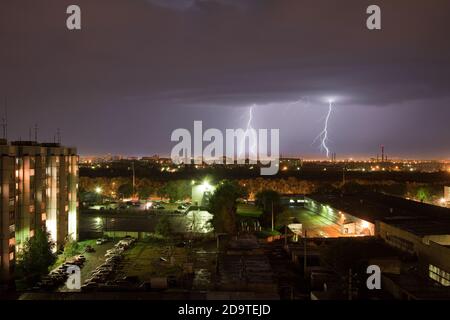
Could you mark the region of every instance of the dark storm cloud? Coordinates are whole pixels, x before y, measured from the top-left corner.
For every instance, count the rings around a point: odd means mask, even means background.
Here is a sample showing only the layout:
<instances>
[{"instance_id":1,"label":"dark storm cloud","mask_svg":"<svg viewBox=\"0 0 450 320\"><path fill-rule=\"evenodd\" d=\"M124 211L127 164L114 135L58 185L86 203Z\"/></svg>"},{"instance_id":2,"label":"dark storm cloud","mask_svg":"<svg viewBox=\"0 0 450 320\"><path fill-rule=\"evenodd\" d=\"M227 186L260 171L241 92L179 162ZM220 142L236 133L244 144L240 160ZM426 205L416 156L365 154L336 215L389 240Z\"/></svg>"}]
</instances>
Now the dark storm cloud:
<instances>
[{"instance_id":1,"label":"dark storm cloud","mask_svg":"<svg viewBox=\"0 0 450 320\"><path fill-rule=\"evenodd\" d=\"M337 97L337 109L331 124L333 149L346 154L369 154L381 143L390 144L401 155L448 156L450 130L447 125L450 81L450 45L448 39L450 5L448 1L377 1L382 8L383 31L369 32L365 27L365 9L372 2L357 0L340 1L236 0L144 0L76 1L82 7L83 29L79 33L65 30L65 8L74 1L22 1L0 3L1 61L0 94L8 96L12 137L26 136L30 125L39 122L43 134L50 139L57 125L61 127L67 142L78 145L82 153L170 153L169 134L175 127L191 127L193 119L203 120L211 126L224 127L243 126L242 119L249 105L256 103L259 111L255 116L256 125L282 128L282 149L285 154L318 154L317 147L310 142L321 129L326 97ZM435 122L431 128L417 125L425 114ZM410 142L412 129L423 132ZM381 124L367 121L367 114L380 120ZM293 106L288 104L299 99L309 102ZM429 147L430 136L435 140L435 147ZM396 125L400 128L394 135Z\"/></svg>"}]
</instances>

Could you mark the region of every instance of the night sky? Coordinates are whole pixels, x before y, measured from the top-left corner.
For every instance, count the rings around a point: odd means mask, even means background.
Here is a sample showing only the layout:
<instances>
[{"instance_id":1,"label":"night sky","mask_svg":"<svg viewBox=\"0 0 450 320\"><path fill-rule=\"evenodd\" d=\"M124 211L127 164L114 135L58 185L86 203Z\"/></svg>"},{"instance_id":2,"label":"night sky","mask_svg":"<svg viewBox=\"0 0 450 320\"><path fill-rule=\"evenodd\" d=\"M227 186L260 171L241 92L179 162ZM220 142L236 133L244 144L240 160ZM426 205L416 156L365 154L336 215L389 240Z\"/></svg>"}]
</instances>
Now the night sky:
<instances>
[{"instance_id":1,"label":"night sky","mask_svg":"<svg viewBox=\"0 0 450 320\"><path fill-rule=\"evenodd\" d=\"M317 158L324 156L314 138L320 133L327 110L327 97L335 98L335 108L329 122L330 148L339 157L375 156L382 143L389 157L450 158L450 2L446 0L347 1L297 0L63 0L2 0L0 6L0 101L7 97L9 125L8 140L28 140L29 128L39 123L39 140L52 141L57 128L61 128L62 144L77 146L81 155L121 154L126 155L168 155L173 145L169 136L175 128L193 129L193 120L203 120L204 128L245 128L250 105L255 104L253 128L281 128L280 148L283 155ZM82 9L82 31L69 31L66 27L66 6L77 3ZM377 3L382 9L382 31L366 30L366 7Z\"/></svg>"}]
</instances>

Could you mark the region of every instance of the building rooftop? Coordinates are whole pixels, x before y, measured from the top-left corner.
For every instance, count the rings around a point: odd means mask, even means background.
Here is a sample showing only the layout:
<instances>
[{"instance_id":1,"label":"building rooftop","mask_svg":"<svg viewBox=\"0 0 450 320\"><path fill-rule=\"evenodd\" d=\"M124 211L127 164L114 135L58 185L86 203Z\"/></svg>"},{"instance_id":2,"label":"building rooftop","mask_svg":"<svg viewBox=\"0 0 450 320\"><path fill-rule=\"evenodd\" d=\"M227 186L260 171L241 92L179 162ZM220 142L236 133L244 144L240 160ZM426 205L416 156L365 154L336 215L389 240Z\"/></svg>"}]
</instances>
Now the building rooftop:
<instances>
[{"instance_id":1,"label":"building rooftop","mask_svg":"<svg viewBox=\"0 0 450 320\"><path fill-rule=\"evenodd\" d=\"M328 205L335 209L345 212L359 218L373 223L378 220L400 228L404 230L420 236L433 235L450 234L450 209L418 202L397 197L379 193L366 193L362 194L349 194L311 195L310 198L320 203Z\"/></svg>"}]
</instances>

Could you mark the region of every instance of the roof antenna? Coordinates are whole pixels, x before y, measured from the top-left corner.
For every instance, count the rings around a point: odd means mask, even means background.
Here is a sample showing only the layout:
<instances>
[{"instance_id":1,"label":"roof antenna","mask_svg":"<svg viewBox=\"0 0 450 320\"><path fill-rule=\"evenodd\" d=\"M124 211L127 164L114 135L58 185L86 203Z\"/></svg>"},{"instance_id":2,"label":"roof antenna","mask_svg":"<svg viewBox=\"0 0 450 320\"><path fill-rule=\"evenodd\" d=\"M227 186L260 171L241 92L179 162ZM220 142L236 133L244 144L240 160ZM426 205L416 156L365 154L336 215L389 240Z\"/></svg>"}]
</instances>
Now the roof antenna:
<instances>
[{"instance_id":1,"label":"roof antenna","mask_svg":"<svg viewBox=\"0 0 450 320\"><path fill-rule=\"evenodd\" d=\"M3 139L7 140L7 98L5 95L4 100L4 114L2 118L2 123Z\"/></svg>"},{"instance_id":2,"label":"roof antenna","mask_svg":"<svg viewBox=\"0 0 450 320\"><path fill-rule=\"evenodd\" d=\"M60 144L61 142L61 135L60 128L57 128L57 143Z\"/></svg>"},{"instance_id":3,"label":"roof antenna","mask_svg":"<svg viewBox=\"0 0 450 320\"><path fill-rule=\"evenodd\" d=\"M38 136L38 127L37 122L34 127L34 139L37 144Z\"/></svg>"}]
</instances>

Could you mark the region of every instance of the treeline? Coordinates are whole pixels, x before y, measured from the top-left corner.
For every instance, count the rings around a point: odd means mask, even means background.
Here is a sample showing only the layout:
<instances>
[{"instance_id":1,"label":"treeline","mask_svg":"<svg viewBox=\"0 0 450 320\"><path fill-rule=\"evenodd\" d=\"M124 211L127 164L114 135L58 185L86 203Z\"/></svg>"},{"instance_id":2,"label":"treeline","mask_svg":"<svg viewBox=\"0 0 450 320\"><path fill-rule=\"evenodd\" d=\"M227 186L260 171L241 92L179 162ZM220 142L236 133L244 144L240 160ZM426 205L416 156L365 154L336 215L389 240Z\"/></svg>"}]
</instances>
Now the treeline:
<instances>
[{"instance_id":1,"label":"treeline","mask_svg":"<svg viewBox=\"0 0 450 320\"><path fill-rule=\"evenodd\" d=\"M161 169L164 165L157 165L135 160L135 170L136 176L156 181L183 180L200 179L205 176L213 176L217 179L222 180L227 179L231 180L254 179L260 177L260 169L256 166L251 168L246 166L236 166L234 167L219 165L195 168L194 166L181 166L174 172L169 172ZM380 171L372 172L350 171L346 171L345 176L350 180L366 180L376 182L386 181L428 183L450 183L450 174L445 171L438 172ZM334 167L328 167L326 173L320 166L314 167L303 168L299 171L293 169L285 171L280 170L277 175L264 177L265 180L276 180L282 178L286 179L290 177L311 181L317 181L340 182L343 176L342 168ZM128 177L132 176L131 161L119 161L100 167L80 166L80 176L92 178L115 178Z\"/></svg>"},{"instance_id":2,"label":"treeline","mask_svg":"<svg viewBox=\"0 0 450 320\"><path fill-rule=\"evenodd\" d=\"M390 180L375 181L363 179L349 179L344 183L340 181L307 180L294 177L278 178L266 179L268 178L256 177L258 178L238 179L234 179L237 183L245 189L249 199L254 199L256 194L264 190L274 190L281 194L310 194L318 192L325 193L340 191L348 193L356 193L368 191L384 192L390 194L428 202L443 196L443 187L447 184L440 182L431 183L417 182L401 182ZM142 199L150 197L162 197L174 200L182 199L190 197L191 193L191 180L183 179L166 181L154 180L147 178L137 178L134 192ZM80 195L93 193L97 190L101 190L102 195L110 197L126 198L131 196L133 192L132 179L123 177L108 178L104 177L93 178L85 177L80 177Z\"/></svg>"}]
</instances>

